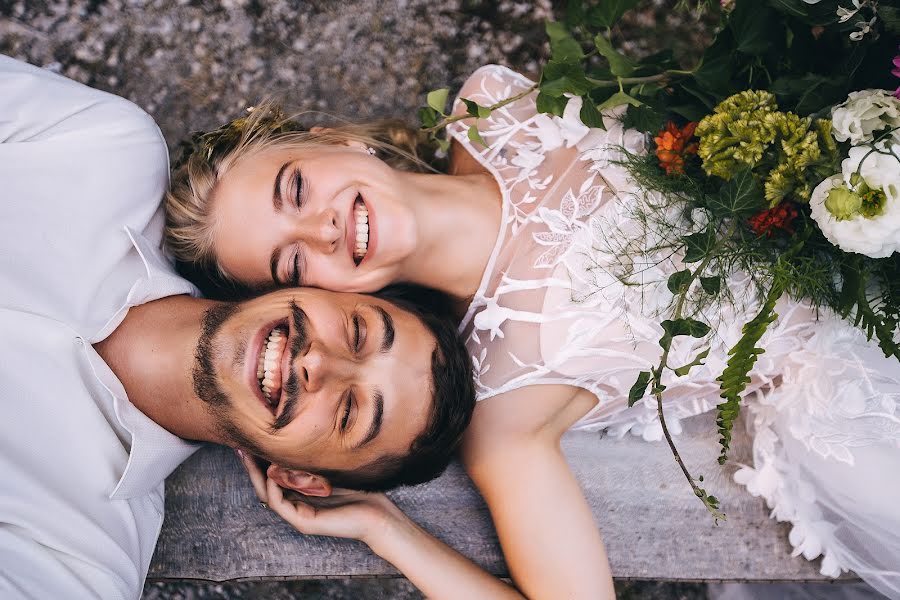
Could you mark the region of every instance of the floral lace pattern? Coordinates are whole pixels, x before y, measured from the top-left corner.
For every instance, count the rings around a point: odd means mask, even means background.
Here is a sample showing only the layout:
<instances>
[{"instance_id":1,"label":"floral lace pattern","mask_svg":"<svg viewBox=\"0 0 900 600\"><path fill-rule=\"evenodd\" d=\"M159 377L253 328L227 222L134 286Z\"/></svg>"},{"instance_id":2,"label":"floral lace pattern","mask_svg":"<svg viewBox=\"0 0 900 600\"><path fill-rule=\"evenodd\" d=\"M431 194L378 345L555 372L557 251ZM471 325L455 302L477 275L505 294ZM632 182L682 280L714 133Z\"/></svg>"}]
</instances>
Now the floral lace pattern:
<instances>
[{"instance_id":1,"label":"floral lace pattern","mask_svg":"<svg viewBox=\"0 0 900 600\"><path fill-rule=\"evenodd\" d=\"M652 226L636 217L636 208L655 199L635 186L621 165L622 151L645 152L645 136L622 126L617 110L603 115L605 129L589 129L578 120L581 98L570 98L561 118L536 113L533 94L494 111L490 118L478 120L479 133L489 146L474 145L466 136L467 122L452 123L447 131L495 177L503 196L501 227L489 263L461 326L473 359L479 401L528 385L554 383L578 386L593 393L599 402L575 427L623 435L629 431L652 441L662 437L654 399L647 398L628 408L628 392L641 370L647 370L659 360L660 316L673 299L665 284L669 275L683 268L679 253L666 248ZM877 448L891 465L900 470L900 365L893 359L877 360L881 352L854 328L834 315L817 315L809 306L783 298L776 307L779 317L760 342L766 352L759 357L746 393L754 436L754 464L737 472L736 480L768 501L775 517L795 523L790 542L809 560L823 554L822 572L832 576L850 568L865 578L868 566L853 558L861 556L860 541L872 542L871 526L852 527L854 506L844 499L825 506L828 468L851 468L859 451ZM688 364L701 349L710 346L709 359L685 376L667 373L664 407L672 431L680 431L679 420L713 409L720 400L716 377L724 370L727 351L741 336L741 327L759 308L749 277L738 272L724 281L733 299L699 315L714 331L708 341L679 336L672 345L670 365ZM533 82L503 67L492 65L476 70L459 95L488 106L530 87ZM900 560L900 523L877 544L898 550L872 569L898 575ZM703 215L672 214L666 222L689 233L705 226ZM896 490L895 506L900 506L900 489ZM844 533L834 523L840 516ZM900 508L891 518L900 522ZM869 485L880 485L874 475Z\"/></svg>"}]
</instances>

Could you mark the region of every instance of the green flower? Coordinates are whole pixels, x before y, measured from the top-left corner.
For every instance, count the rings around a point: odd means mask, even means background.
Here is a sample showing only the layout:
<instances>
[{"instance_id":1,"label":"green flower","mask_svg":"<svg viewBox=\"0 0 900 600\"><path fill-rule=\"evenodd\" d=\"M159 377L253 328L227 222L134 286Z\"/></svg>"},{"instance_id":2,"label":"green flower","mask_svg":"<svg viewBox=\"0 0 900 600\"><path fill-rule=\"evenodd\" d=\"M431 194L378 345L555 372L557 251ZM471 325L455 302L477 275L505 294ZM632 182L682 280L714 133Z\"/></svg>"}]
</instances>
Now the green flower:
<instances>
[{"instance_id":1,"label":"green flower","mask_svg":"<svg viewBox=\"0 0 900 600\"><path fill-rule=\"evenodd\" d=\"M858 214L862 205L862 200L860 196L845 185L842 184L831 189L828 193L824 202L825 207L828 211L836 220L841 221L849 219Z\"/></svg>"}]
</instances>

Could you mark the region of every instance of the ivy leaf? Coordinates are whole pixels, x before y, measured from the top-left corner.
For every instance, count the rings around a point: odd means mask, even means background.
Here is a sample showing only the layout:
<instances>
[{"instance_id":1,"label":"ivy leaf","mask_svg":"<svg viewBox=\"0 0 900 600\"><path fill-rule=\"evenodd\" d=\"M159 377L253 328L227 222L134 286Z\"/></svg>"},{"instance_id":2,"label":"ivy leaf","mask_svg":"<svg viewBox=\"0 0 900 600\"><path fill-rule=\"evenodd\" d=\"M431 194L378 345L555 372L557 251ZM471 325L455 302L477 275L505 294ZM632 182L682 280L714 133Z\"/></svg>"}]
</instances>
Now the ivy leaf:
<instances>
[{"instance_id":1,"label":"ivy leaf","mask_svg":"<svg viewBox=\"0 0 900 600\"><path fill-rule=\"evenodd\" d=\"M635 63L614 49L609 40L602 34L597 34L594 39L594 43L600 55L604 56L608 60L612 74L618 77L628 77L635 69Z\"/></svg>"},{"instance_id":2,"label":"ivy leaf","mask_svg":"<svg viewBox=\"0 0 900 600\"><path fill-rule=\"evenodd\" d=\"M480 118L487 118L490 116L491 112L490 108L478 105L476 102L466 99L462 99L462 102L467 106L467 114L473 117Z\"/></svg>"},{"instance_id":3,"label":"ivy leaf","mask_svg":"<svg viewBox=\"0 0 900 600\"><path fill-rule=\"evenodd\" d=\"M651 373L647 371L641 371L639 374L637 379L630 390L628 400L628 406L631 407L644 396L651 377Z\"/></svg>"},{"instance_id":4,"label":"ivy leaf","mask_svg":"<svg viewBox=\"0 0 900 600\"><path fill-rule=\"evenodd\" d=\"M716 99L713 104L729 95L732 90L731 78L734 71L734 41L729 30L724 30L718 35L713 43L704 53L699 66L694 73L694 79L705 91L712 92Z\"/></svg>"},{"instance_id":5,"label":"ivy leaf","mask_svg":"<svg viewBox=\"0 0 900 600\"><path fill-rule=\"evenodd\" d=\"M425 107L421 107L418 111L418 115L422 128L427 128L434 127L438 122L440 114L436 110L429 106Z\"/></svg>"},{"instance_id":6,"label":"ivy leaf","mask_svg":"<svg viewBox=\"0 0 900 600\"><path fill-rule=\"evenodd\" d=\"M742 219L753 215L766 207L766 203L763 192L762 187L749 168L745 168L737 171L725 184L718 193L708 198L708 207L716 216L737 219Z\"/></svg>"},{"instance_id":7,"label":"ivy leaf","mask_svg":"<svg viewBox=\"0 0 900 600\"><path fill-rule=\"evenodd\" d=\"M892 6L886 6L883 4L878 5L878 16L884 24L886 31L900 36L900 7Z\"/></svg>"},{"instance_id":8,"label":"ivy leaf","mask_svg":"<svg viewBox=\"0 0 900 600\"><path fill-rule=\"evenodd\" d=\"M583 99L582 107L579 114L581 120L583 124L589 127L603 129L604 125L601 114L594 103L589 96Z\"/></svg>"},{"instance_id":9,"label":"ivy leaf","mask_svg":"<svg viewBox=\"0 0 900 600\"><path fill-rule=\"evenodd\" d=\"M674 294L679 294L687 290L692 277L691 269L686 269L672 274L667 281L667 288Z\"/></svg>"},{"instance_id":10,"label":"ivy leaf","mask_svg":"<svg viewBox=\"0 0 900 600\"><path fill-rule=\"evenodd\" d=\"M768 7L759 2L736 2L735 7L730 16L728 25L734 36L737 51L754 56L759 56L763 54L773 46L772 33L780 29L779 21L772 16L771 11Z\"/></svg>"},{"instance_id":11,"label":"ivy leaf","mask_svg":"<svg viewBox=\"0 0 900 600\"><path fill-rule=\"evenodd\" d=\"M642 106L642 102L634 98L625 92L620 91L615 93L596 108L601 111L606 109L611 108L624 104L628 104L635 107Z\"/></svg>"},{"instance_id":12,"label":"ivy leaf","mask_svg":"<svg viewBox=\"0 0 900 600\"><path fill-rule=\"evenodd\" d=\"M709 332L710 328L707 324L697 320L689 318L681 318L673 320L664 320L661 324L665 334L659 339L659 345L665 350L669 350L673 338L678 336L685 335L697 338L701 338Z\"/></svg>"},{"instance_id":13,"label":"ivy leaf","mask_svg":"<svg viewBox=\"0 0 900 600\"><path fill-rule=\"evenodd\" d=\"M536 99L536 105L537 111L541 113L552 114L558 116L562 116L569 99L567 96L552 96L540 91Z\"/></svg>"},{"instance_id":14,"label":"ivy leaf","mask_svg":"<svg viewBox=\"0 0 900 600\"><path fill-rule=\"evenodd\" d=\"M710 349L708 348L698 354L690 363L678 368L673 369L673 371L676 375L681 376L687 375L691 368L704 364L702 361L708 356Z\"/></svg>"},{"instance_id":15,"label":"ivy leaf","mask_svg":"<svg viewBox=\"0 0 900 600\"><path fill-rule=\"evenodd\" d=\"M808 73L800 77L782 77L775 80L770 88L778 97L781 105L792 108L795 113L802 115L808 115L833 104L842 99L845 93L844 87L846 80L842 77L827 77L812 73Z\"/></svg>"},{"instance_id":16,"label":"ivy leaf","mask_svg":"<svg viewBox=\"0 0 900 600\"><path fill-rule=\"evenodd\" d=\"M440 138L434 138L434 140L437 144L441 151L446 153L450 149L451 143L450 139Z\"/></svg>"},{"instance_id":17,"label":"ivy leaf","mask_svg":"<svg viewBox=\"0 0 900 600\"><path fill-rule=\"evenodd\" d=\"M656 132L662 128L664 119L663 114L646 104L641 106L635 106L629 105L623 121L623 127L626 129L635 129L642 131Z\"/></svg>"},{"instance_id":18,"label":"ivy leaf","mask_svg":"<svg viewBox=\"0 0 900 600\"><path fill-rule=\"evenodd\" d=\"M486 148L489 146L482 137L478 129L474 126L470 126L467 132L467 136L470 141L479 143Z\"/></svg>"},{"instance_id":19,"label":"ivy leaf","mask_svg":"<svg viewBox=\"0 0 900 600\"><path fill-rule=\"evenodd\" d=\"M578 96L584 96L595 87L587 80L581 62L573 59L559 60L554 58L545 65L541 76L540 91L550 96L559 97L566 93Z\"/></svg>"},{"instance_id":20,"label":"ivy leaf","mask_svg":"<svg viewBox=\"0 0 900 600\"><path fill-rule=\"evenodd\" d=\"M701 287L708 294L714 296L719 293L721 286L721 276L711 276L709 277L700 277Z\"/></svg>"},{"instance_id":21,"label":"ivy leaf","mask_svg":"<svg viewBox=\"0 0 900 600\"><path fill-rule=\"evenodd\" d=\"M587 18L589 24L595 27L608 28L613 26L625 12L637 5L638 0L603 0L588 11Z\"/></svg>"},{"instance_id":22,"label":"ivy leaf","mask_svg":"<svg viewBox=\"0 0 900 600\"><path fill-rule=\"evenodd\" d=\"M785 14L792 16L803 18L808 16L808 13L802 0L770 0L770 4L777 10Z\"/></svg>"},{"instance_id":23,"label":"ivy leaf","mask_svg":"<svg viewBox=\"0 0 900 600\"><path fill-rule=\"evenodd\" d=\"M551 55L553 59L570 59L581 60L584 56L580 44L574 39L569 31L563 23L548 21L545 24L546 32L550 40L551 50Z\"/></svg>"},{"instance_id":24,"label":"ivy leaf","mask_svg":"<svg viewBox=\"0 0 900 600\"><path fill-rule=\"evenodd\" d=\"M445 115L444 111L449 95L449 88L442 88L428 92L427 97L427 105L442 115Z\"/></svg>"},{"instance_id":25,"label":"ivy leaf","mask_svg":"<svg viewBox=\"0 0 900 600\"><path fill-rule=\"evenodd\" d=\"M698 262L704 258L712 251L716 244L716 229L711 225L702 231L680 238L684 244L686 249L683 262L688 263Z\"/></svg>"}]
</instances>

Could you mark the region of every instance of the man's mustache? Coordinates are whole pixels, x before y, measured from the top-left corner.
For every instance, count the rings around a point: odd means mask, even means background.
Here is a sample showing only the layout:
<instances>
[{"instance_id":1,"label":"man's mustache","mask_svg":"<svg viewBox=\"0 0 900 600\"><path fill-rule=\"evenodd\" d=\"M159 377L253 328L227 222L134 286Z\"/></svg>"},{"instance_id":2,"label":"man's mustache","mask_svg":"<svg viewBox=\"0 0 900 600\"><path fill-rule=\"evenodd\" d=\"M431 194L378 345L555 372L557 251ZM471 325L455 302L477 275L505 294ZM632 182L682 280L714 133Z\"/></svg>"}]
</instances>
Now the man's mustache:
<instances>
[{"instance_id":1,"label":"man's mustache","mask_svg":"<svg viewBox=\"0 0 900 600\"><path fill-rule=\"evenodd\" d=\"M306 313L292 300L290 304L291 318L296 332L289 345L290 356L288 377L283 389L286 399L282 410L271 427L273 432L280 430L292 421L300 396L301 387L296 369L295 362L300 353L308 345L308 319Z\"/></svg>"}]
</instances>

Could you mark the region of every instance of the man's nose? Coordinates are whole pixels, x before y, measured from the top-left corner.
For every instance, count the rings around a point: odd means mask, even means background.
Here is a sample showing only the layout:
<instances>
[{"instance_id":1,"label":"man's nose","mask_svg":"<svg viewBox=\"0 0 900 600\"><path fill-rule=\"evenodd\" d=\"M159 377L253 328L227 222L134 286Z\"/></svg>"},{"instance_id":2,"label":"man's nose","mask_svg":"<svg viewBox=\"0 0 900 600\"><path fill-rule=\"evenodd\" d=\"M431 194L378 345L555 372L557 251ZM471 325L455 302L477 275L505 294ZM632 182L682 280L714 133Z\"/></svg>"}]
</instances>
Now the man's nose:
<instances>
[{"instance_id":1,"label":"man's nose","mask_svg":"<svg viewBox=\"0 0 900 600\"><path fill-rule=\"evenodd\" d=\"M340 355L330 351L320 343L313 342L306 353L299 357L298 372L301 382L307 392L315 392L329 385L344 384L349 383L352 379L356 369L356 363L348 357Z\"/></svg>"},{"instance_id":2,"label":"man's nose","mask_svg":"<svg viewBox=\"0 0 900 600\"><path fill-rule=\"evenodd\" d=\"M295 236L311 248L326 253L331 253L338 249L341 238L343 234L338 215L334 209L328 208L308 217L300 216L294 222Z\"/></svg>"}]
</instances>

